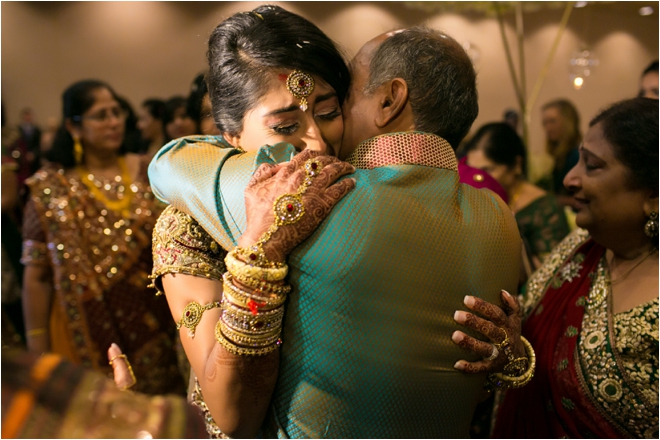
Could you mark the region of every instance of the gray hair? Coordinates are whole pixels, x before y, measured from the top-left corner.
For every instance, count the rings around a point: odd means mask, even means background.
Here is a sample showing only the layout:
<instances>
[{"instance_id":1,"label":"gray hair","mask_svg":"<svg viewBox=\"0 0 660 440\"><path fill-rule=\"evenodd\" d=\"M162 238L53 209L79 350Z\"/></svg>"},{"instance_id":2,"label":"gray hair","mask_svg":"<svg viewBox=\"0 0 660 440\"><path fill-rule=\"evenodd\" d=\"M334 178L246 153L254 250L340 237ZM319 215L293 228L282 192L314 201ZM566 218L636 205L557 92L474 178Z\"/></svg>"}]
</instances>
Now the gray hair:
<instances>
[{"instance_id":1,"label":"gray hair","mask_svg":"<svg viewBox=\"0 0 660 440\"><path fill-rule=\"evenodd\" d=\"M385 40L379 47L371 59L369 80L363 93L370 95L381 85L395 78L402 78L407 82L416 130L433 133L444 138L456 149L460 142L464 138L478 114L478 99L476 87L476 74L468 56L459 43L442 32L421 26L416 26L397 33Z\"/></svg>"}]
</instances>

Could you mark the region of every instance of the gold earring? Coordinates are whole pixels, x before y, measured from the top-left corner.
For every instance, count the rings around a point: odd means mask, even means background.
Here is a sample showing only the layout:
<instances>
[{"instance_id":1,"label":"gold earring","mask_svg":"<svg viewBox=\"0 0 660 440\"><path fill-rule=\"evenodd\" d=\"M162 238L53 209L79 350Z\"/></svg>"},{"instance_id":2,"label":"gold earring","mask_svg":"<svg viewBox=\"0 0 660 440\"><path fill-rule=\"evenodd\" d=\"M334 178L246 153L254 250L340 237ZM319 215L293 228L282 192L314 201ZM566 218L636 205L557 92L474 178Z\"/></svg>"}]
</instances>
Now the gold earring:
<instances>
[{"instance_id":1,"label":"gold earring","mask_svg":"<svg viewBox=\"0 0 660 440\"><path fill-rule=\"evenodd\" d=\"M658 222L658 212L654 211L651 211L649 218L645 225L644 230L646 235L652 238L657 236L659 227Z\"/></svg>"},{"instance_id":2,"label":"gold earring","mask_svg":"<svg viewBox=\"0 0 660 440\"><path fill-rule=\"evenodd\" d=\"M312 76L306 73L296 69L294 69L287 78L286 85L287 89L292 95L300 100L300 107L302 111L307 111L308 105L306 97L310 96L313 92L315 84Z\"/></svg>"},{"instance_id":3,"label":"gold earring","mask_svg":"<svg viewBox=\"0 0 660 440\"><path fill-rule=\"evenodd\" d=\"M83 148L79 138L77 136L75 137L74 138L74 155L75 161L77 165L82 163L83 152Z\"/></svg>"}]
</instances>

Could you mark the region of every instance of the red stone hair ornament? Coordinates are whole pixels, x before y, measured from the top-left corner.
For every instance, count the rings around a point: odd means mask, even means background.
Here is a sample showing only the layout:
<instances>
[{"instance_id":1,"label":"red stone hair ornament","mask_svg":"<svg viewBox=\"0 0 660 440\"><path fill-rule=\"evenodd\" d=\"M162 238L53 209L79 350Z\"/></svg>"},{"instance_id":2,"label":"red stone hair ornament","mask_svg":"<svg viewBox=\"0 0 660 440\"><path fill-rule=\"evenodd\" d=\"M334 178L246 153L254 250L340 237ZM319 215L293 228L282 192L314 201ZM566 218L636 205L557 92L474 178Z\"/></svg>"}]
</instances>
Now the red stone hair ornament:
<instances>
[{"instance_id":1,"label":"red stone hair ornament","mask_svg":"<svg viewBox=\"0 0 660 440\"><path fill-rule=\"evenodd\" d=\"M300 100L300 107L302 111L306 111L308 107L308 103L306 98L312 94L315 86L314 80L311 75L296 69L294 69L287 78L286 85L287 89L292 95Z\"/></svg>"}]
</instances>

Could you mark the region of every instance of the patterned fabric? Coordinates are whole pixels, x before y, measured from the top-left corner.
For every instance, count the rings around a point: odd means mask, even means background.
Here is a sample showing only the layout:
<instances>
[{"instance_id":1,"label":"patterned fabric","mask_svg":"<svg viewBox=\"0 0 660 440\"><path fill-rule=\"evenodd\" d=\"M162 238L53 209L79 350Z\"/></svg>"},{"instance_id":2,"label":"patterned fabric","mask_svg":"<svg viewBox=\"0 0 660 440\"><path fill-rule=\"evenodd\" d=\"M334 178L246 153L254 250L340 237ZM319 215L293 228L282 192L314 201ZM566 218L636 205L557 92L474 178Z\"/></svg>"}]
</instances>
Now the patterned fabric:
<instances>
[{"instance_id":1,"label":"patterned fabric","mask_svg":"<svg viewBox=\"0 0 660 440\"><path fill-rule=\"evenodd\" d=\"M458 163L452 147L445 139L429 133L419 132L401 132L377 136L363 141L350 156L346 161L361 169L373 169L378 167L405 164L417 165L421 164L432 167L458 171Z\"/></svg>"},{"instance_id":2,"label":"patterned fabric","mask_svg":"<svg viewBox=\"0 0 660 440\"><path fill-rule=\"evenodd\" d=\"M452 316L467 294L498 302L500 288L515 289L518 277L520 241L514 218L494 195L459 183L455 169L443 169L431 167L453 152L440 141L433 143L433 154L418 156L416 164L385 166L355 172L357 187L339 203L311 238L293 252L289 259L290 281L294 288L289 298L282 337L280 374L270 411L279 430L267 425L262 434L283 437L467 437L470 419L485 378L463 374L452 368L456 360L467 356L449 339L456 326ZM161 153L150 166L150 178L157 194L176 208L196 218L201 225L216 223L208 232L220 243L226 243L233 230L223 230L222 217L197 218L213 210L198 209L199 198L182 193L187 169L200 169L212 150L205 148L196 161L194 149L184 154L184 148L171 155ZM360 146L390 151L393 144L386 135L374 143ZM221 186L213 188L223 195L232 192L242 194L244 186ZM207 178L191 177L199 185L213 186L219 181ZM411 148L421 146L419 134L409 134ZM395 135L399 148L407 148L406 135ZM204 201L207 206L220 207L215 197ZM153 165L159 161L167 162L168 173L159 172L166 168ZM195 194L210 194L209 188L196 188ZM177 163L177 157L186 157L186 166Z\"/></svg>"},{"instance_id":3,"label":"patterned fabric","mask_svg":"<svg viewBox=\"0 0 660 440\"><path fill-rule=\"evenodd\" d=\"M149 166L149 179L158 183L153 189L154 193L159 199L176 207L187 206L185 212L195 218L204 229L227 251L236 246L238 238L242 235L246 223L245 204L243 191L257 167L264 163L274 164L290 160L296 152L292 145L282 143L271 146L266 145L257 151L245 152L235 149L220 136L191 136L174 140L164 146L156 155ZM175 176L186 176L181 178L172 178Z\"/></svg>"},{"instance_id":4,"label":"patterned fabric","mask_svg":"<svg viewBox=\"0 0 660 440\"><path fill-rule=\"evenodd\" d=\"M9 353L3 351L2 356L2 421L2 438L204 438L204 424L198 410L186 402L184 398L170 395L151 397L137 393L120 391L113 382L96 372L89 371L64 361L58 356L52 354L41 357L28 353Z\"/></svg>"},{"instance_id":5,"label":"patterned fabric","mask_svg":"<svg viewBox=\"0 0 660 440\"><path fill-rule=\"evenodd\" d=\"M130 215L126 217L110 209L92 196L78 175L50 166L41 170L27 181L32 195L25 212L23 263L29 265L48 265L52 267L54 291L51 319L51 348L74 362L109 374L112 370L108 364L106 352L111 343L116 342L129 357L138 379L137 391L153 393L179 392L185 388L178 372L173 344L175 330L165 298L154 298L144 286L152 267L151 248L151 234L154 222L161 209L147 185L145 172L125 190L134 192L130 208ZM101 182L111 190L118 187L117 182Z\"/></svg>"},{"instance_id":6,"label":"patterned fabric","mask_svg":"<svg viewBox=\"0 0 660 440\"><path fill-rule=\"evenodd\" d=\"M585 230L578 229L557 246L541 268L530 280L524 310L527 317L522 333L537 347L537 372L531 383L525 388L508 391L499 412L494 437L509 438L559 438L563 437L612 438L658 438L658 299L621 314L611 314L611 292L603 248L592 241Z\"/></svg>"},{"instance_id":7,"label":"patterned fabric","mask_svg":"<svg viewBox=\"0 0 660 440\"><path fill-rule=\"evenodd\" d=\"M542 263L545 258L554 248L554 247L566 237L570 231L563 207L557 201L556 197L552 194L548 194L535 200L514 214L523 238L531 252L531 256L537 256Z\"/></svg>"},{"instance_id":8,"label":"patterned fabric","mask_svg":"<svg viewBox=\"0 0 660 440\"><path fill-rule=\"evenodd\" d=\"M154 285L149 287L156 287L161 294L163 291L159 276L169 273L179 273L221 280L225 271L224 260L226 253L199 225L192 217L168 205L158 219L153 235L153 252L154 266L150 278L154 279Z\"/></svg>"}]
</instances>

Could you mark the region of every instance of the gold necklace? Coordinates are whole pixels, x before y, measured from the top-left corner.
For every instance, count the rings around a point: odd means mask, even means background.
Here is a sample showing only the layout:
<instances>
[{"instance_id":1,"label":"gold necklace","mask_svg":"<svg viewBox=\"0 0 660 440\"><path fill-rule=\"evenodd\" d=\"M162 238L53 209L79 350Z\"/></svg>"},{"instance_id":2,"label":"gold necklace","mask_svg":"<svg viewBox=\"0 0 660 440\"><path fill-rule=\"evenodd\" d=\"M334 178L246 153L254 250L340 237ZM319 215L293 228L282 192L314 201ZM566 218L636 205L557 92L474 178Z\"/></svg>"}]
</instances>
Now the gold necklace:
<instances>
[{"instance_id":1,"label":"gold necklace","mask_svg":"<svg viewBox=\"0 0 660 440\"><path fill-rule=\"evenodd\" d=\"M622 276L614 280L610 279L606 280L608 284L612 285L623 280L629 276L631 272L639 266L649 257L656 251L656 249L652 249L647 255L634 265ZM610 269L610 275L612 271Z\"/></svg>"},{"instance_id":2,"label":"gold necklace","mask_svg":"<svg viewBox=\"0 0 660 440\"><path fill-rule=\"evenodd\" d=\"M126 194L123 198L116 200L111 200L102 192L94 181L95 177L91 174L87 168L81 165L77 167L80 176L82 181L95 198L104 204L107 208L120 214L125 218L130 217L130 212L129 208L133 198L133 192L131 188L130 175L124 158L120 157L118 160L118 164L121 171L121 179L126 189Z\"/></svg>"},{"instance_id":3,"label":"gold necklace","mask_svg":"<svg viewBox=\"0 0 660 440\"><path fill-rule=\"evenodd\" d=\"M518 181L516 185L514 190L511 195L508 205L511 210L514 211L514 207L520 196L522 191L523 182L522 181Z\"/></svg>"}]
</instances>

